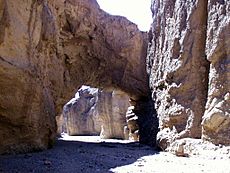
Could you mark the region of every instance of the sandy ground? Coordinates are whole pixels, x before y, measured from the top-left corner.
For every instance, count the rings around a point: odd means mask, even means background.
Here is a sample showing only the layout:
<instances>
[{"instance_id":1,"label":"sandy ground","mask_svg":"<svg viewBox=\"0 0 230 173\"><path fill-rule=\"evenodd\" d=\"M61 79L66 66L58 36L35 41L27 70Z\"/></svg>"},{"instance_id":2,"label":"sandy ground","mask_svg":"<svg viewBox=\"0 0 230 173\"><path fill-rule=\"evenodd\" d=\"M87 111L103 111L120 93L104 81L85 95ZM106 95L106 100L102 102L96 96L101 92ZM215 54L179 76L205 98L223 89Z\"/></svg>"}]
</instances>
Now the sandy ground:
<instances>
[{"instance_id":1,"label":"sandy ground","mask_svg":"<svg viewBox=\"0 0 230 173\"><path fill-rule=\"evenodd\" d=\"M54 148L41 152L16 155L0 156L0 173L62 173L106 173L110 172L121 173L200 173L198 172L207 173L230 173L230 157L206 157L202 156L182 157L177 157L169 153L155 151L151 148L130 141L114 140L101 140L99 137L87 136L70 137L66 135L64 137L58 140Z\"/></svg>"}]
</instances>

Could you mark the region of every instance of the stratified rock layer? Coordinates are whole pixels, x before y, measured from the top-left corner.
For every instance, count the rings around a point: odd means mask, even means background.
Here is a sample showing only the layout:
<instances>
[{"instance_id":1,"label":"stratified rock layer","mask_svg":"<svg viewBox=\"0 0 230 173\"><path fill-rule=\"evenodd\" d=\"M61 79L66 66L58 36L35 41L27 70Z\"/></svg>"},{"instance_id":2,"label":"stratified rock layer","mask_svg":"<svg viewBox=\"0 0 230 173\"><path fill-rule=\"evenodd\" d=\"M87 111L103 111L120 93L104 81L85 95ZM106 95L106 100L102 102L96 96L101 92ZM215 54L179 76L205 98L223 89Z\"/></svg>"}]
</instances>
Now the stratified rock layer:
<instances>
[{"instance_id":1,"label":"stratified rock layer","mask_svg":"<svg viewBox=\"0 0 230 173\"><path fill-rule=\"evenodd\" d=\"M230 144L229 115L229 55L229 25L229 6L230 2L226 1L204 0L185 1L177 0L167 0L163 1L157 0L152 0L153 21L151 29L149 33L149 44L147 60L147 70L150 77L150 85L152 93L159 119L160 131L158 134L158 143L163 150L176 139L188 137L208 139L216 143Z\"/></svg>"},{"instance_id":2,"label":"stratified rock layer","mask_svg":"<svg viewBox=\"0 0 230 173\"><path fill-rule=\"evenodd\" d=\"M77 88L84 84L98 87L113 88L118 88L129 94L133 99L137 100L141 97L149 94L147 75L145 71L146 42L147 35L139 31L136 25L130 22L125 17L112 16L101 10L95 0L21 0L19 3L14 0L0 0L0 153L4 152L13 151L22 152L45 148L52 145L55 138L56 127L55 122L55 116L61 113L63 105L71 98Z\"/></svg>"}]
</instances>

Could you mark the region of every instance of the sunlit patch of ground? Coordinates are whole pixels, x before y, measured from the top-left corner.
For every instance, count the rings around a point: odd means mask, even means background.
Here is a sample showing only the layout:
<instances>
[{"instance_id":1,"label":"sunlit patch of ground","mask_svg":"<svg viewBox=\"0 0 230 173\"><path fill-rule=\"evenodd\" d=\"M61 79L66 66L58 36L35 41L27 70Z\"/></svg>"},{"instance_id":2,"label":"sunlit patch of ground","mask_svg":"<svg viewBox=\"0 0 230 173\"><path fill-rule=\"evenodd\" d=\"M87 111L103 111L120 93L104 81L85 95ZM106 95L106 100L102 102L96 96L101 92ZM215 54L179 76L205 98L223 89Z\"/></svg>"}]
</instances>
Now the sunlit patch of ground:
<instances>
[{"instance_id":1,"label":"sunlit patch of ground","mask_svg":"<svg viewBox=\"0 0 230 173\"><path fill-rule=\"evenodd\" d=\"M113 172L118 173L173 173L230 173L230 159L228 160L213 160L201 158L197 158L175 157L175 156L168 153L161 153L157 155L147 156L142 157L132 164L119 167L110 170Z\"/></svg>"},{"instance_id":2,"label":"sunlit patch of ground","mask_svg":"<svg viewBox=\"0 0 230 173\"><path fill-rule=\"evenodd\" d=\"M62 133L61 138L60 136L59 140L70 141L76 141L87 142L98 143L102 142L115 143L130 143L134 142L130 140L112 139L101 139L100 136L69 136L68 134L64 133Z\"/></svg>"}]
</instances>

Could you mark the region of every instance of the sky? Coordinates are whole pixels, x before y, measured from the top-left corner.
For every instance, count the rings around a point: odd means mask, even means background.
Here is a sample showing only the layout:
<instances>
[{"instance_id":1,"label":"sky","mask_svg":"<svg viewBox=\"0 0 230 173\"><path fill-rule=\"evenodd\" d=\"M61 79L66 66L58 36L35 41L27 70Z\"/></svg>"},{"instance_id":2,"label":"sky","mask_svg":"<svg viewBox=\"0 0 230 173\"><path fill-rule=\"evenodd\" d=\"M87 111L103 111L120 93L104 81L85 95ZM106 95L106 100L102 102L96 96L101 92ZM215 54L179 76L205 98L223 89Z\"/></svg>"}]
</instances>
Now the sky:
<instances>
[{"instance_id":1,"label":"sky","mask_svg":"<svg viewBox=\"0 0 230 173\"><path fill-rule=\"evenodd\" d=\"M150 29L150 25L152 21L152 14L150 8L151 4L151 0L97 0L101 8L102 9L107 12L111 14L116 15L124 16L134 23L137 24L139 29L143 31L147 31Z\"/></svg>"}]
</instances>

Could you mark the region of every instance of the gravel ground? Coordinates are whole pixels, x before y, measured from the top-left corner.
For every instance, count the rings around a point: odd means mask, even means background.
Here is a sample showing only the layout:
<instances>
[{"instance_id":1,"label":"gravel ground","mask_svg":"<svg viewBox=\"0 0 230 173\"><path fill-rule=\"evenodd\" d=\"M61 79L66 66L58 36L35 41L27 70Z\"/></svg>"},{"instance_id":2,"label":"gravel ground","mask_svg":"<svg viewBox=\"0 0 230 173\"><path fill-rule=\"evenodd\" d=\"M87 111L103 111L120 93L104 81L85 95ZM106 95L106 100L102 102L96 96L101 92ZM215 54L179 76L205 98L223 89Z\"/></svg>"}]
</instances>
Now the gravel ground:
<instances>
[{"instance_id":1,"label":"gravel ground","mask_svg":"<svg viewBox=\"0 0 230 173\"><path fill-rule=\"evenodd\" d=\"M0 156L0 173L97 173L95 172L104 173L112 172L121 173L174 173L172 172L181 173L195 173L204 172L211 173L209 172L218 173L230 173L230 158L226 160L226 156L222 159L208 158L200 156L186 157L177 157L169 153L155 151L151 148L128 141L116 140L102 140L98 137L88 136L80 137L75 137L63 136L65 137L58 140L54 148L41 152L25 154Z\"/></svg>"}]
</instances>

